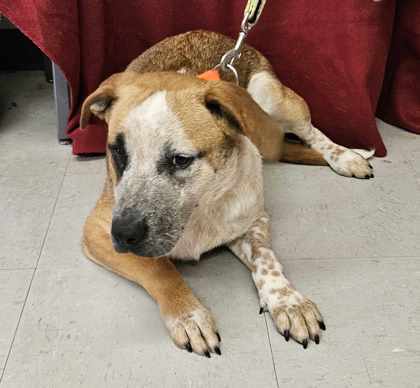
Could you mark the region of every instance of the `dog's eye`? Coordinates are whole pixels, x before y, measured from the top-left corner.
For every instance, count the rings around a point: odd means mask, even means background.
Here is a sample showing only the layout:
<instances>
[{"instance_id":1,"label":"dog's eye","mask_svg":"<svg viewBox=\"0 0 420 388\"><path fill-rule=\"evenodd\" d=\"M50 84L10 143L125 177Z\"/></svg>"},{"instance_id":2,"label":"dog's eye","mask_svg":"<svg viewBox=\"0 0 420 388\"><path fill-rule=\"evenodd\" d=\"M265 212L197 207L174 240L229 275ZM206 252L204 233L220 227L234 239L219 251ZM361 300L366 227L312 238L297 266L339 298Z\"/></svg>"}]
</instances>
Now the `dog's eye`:
<instances>
[{"instance_id":1,"label":"dog's eye","mask_svg":"<svg viewBox=\"0 0 420 388\"><path fill-rule=\"evenodd\" d=\"M113 152L118 155L121 156L125 154L125 149L120 145L118 145L113 148L112 149Z\"/></svg>"},{"instance_id":2,"label":"dog's eye","mask_svg":"<svg viewBox=\"0 0 420 388\"><path fill-rule=\"evenodd\" d=\"M111 152L115 167L118 178L121 178L128 164L128 156L127 151L125 145L125 139L122 133L116 136L115 142L108 146Z\"/></svg>"},{"instance_id":3,"label":"dog's eye","mask_svg":"<svg viewBox=\"0 0 420 388\"><path fill-rule=\"evenodd\" d=\"M176 155L174 155L172 159L172 163L176 168L181 169L185 169L189 167L191 165L195 158L194 157L180 154Z\"/></svg>"}]
</instances>

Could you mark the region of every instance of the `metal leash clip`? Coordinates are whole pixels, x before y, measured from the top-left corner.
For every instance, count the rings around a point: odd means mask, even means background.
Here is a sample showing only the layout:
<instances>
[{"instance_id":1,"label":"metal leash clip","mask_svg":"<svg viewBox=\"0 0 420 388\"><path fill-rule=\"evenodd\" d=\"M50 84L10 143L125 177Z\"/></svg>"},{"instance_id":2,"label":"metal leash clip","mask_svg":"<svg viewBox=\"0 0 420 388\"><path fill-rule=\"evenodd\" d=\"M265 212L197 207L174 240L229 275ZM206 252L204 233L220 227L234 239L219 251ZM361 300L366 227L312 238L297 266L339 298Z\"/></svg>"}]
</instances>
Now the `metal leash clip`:
<instances>
[{"instance_id":1,"label":"metal leash clip","mask_svg":"<svg viewBox=\"0 0 420 388\"><path fill-rule=\"evenodd\" d=\"M223 71L228 71L232 72L235 78L237 84L239 84L239 78L238 73L234 65L235 60L239 59L241 55L241 49L244 41L246 37L250 30L254 27L258 20L261 14L267 0L249 0L244 11L244 17L241 24L241 30L238 37L234 47L230 50L225 53L221 59L220 63L214 68L219 70L219 68Z\"/></svg>"}]
</instances>

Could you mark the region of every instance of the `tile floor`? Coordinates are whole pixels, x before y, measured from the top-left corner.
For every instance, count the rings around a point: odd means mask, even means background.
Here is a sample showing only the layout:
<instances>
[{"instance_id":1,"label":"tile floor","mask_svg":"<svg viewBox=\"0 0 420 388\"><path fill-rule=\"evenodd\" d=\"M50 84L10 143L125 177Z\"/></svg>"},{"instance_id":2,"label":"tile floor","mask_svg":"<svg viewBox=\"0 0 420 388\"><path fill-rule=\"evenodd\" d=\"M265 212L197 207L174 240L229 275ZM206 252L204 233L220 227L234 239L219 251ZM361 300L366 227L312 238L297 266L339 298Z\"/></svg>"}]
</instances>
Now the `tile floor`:
<instances>
[{"instance_id":1,"label":"tile floor","mask_svg":"<svg viewBox=\"0 0 420 388\"><path fill-rule=\"evenodd\" d=\"M347 179L336 175L327 168L273 164L265 166L266 205L273 218L274 246L294 284L318 303L326 319L328 328L319 346L312 344L305 350L277 334L268 315L259 315L256 293L247 270L225 250L217 251L198 265L180 265L180 269L197 294L214 312L223 338L222 357L204 358L176 349L167 336L155 305L143 290L86 260L79 249L82 224L100 191L104 174L103 158L81 159L71 156L70 148L56 143L54 107L51 86L45 83L40 72L0 75L0 361L1 387L255 387L420 387L420 160L420 137L379 122L389 152L387 159L374 159L375 179L367 181Z\"/></svg>"}]
</instances>

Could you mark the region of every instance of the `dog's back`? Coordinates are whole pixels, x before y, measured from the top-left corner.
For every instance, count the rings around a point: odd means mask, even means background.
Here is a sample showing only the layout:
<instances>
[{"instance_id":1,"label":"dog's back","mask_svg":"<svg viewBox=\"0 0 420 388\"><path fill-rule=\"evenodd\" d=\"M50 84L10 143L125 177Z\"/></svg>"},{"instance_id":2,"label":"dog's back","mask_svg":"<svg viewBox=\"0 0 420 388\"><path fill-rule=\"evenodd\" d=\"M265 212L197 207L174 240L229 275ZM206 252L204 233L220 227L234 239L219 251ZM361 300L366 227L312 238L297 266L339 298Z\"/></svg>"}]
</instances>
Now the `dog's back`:
<instances>
[{"instance_id":1,"label":"dog's back","mask_svg":"<svg viewBox=\"0 0 420 388\"><path fill-rule=\"evenodd\" d=\"M170 37L165 39L151 47L130 63L126 70L138 72L173 71L186 73L194 75L200 74L216 66L222 57L226 52L234 47L235 43L232 39L224 35L214 32L201 30L197 30ZM246 86L252 74L264 70L271 71L271 66L268 61L260 52L248 45L244 45L240 57L235 63L239 76L239 81L242 86ZM222 72L221 76L223 80L233 81L233 76L228 72Z\"/></svg>"}]
</instances>

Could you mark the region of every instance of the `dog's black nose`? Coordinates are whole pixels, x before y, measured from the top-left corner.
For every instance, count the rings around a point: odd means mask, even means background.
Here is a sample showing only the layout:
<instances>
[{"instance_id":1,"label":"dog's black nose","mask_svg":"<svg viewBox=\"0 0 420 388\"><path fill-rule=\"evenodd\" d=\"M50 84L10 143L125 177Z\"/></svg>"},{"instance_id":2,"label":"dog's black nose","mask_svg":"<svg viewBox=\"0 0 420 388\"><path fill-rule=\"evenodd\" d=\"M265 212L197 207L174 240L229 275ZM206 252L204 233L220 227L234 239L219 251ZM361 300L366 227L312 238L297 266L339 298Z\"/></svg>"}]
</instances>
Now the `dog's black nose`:
<instances>
[{"instance_id":1,"label":"dog's black nose","mask_svg":"<svg viewBox=\"0 0 420 388\"><path fill-rule=\"evenodd\" d=\"M111 232L112 236L117 248L118 248L122 251L126 250L130 250L138 245L145 240L147 233L148 228L146 222L144 218L136 214L136 215L125 216L115 217L112 222Z\"/></svg>"}]
</instances>

